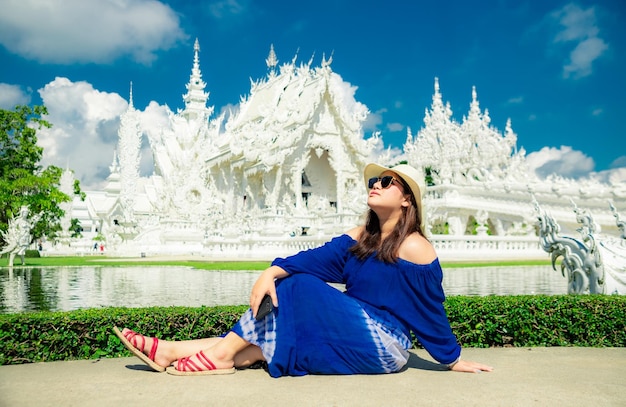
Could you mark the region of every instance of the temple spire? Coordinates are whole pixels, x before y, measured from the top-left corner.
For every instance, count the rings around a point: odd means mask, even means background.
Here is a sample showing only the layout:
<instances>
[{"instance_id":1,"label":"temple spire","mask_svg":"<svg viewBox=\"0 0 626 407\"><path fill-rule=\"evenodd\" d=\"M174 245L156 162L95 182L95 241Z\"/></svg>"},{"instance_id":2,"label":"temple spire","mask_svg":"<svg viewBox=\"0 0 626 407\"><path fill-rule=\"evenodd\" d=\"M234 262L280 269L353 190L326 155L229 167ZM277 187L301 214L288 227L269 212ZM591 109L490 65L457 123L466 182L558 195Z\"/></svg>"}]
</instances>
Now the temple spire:
<instances>
[{"instance_id":1,"label":"temple spire","mask_svg":"<svg viewBox=\"0 0 626 407\"><path fill-rule=\"evenodd\" d=\"M200 48L198 39L196 38L194 45L194 56L192 70L189 83L186 85L187 93L183 97L185 104L183 115L189 119L197 117L202 114L210 114L210 110L206 106L207 100L208 102L209 93L204 91L206 84L202 79L202 75L200 70L199 57Z\"/></svg>"},{"instance_id":2,"label":"temple spire","mask_svg":"<svg viewBox=\"0 0 626 407\"><path fill-rule=\"evenodd\" d=\"M448 121L452 113L447 111L447 107L444 105L441 92L440 91L440 87L438 77L435 77L434 84L434 92L432 97L431 110L431 115L435 117L439 117L444 120L447 116Z\"/></svg>"},{"instance_id":3,"label":"temple spire","mask_svg":"<svg viewBox=\"0 0 626 407\"><path fill-rule=\"evenodd\" d=\"M273 44L271 44L269 54L265 61L267 66L270 70L275 69L276 65L277 67L278 61L277 56L276 56Z\"/></svg>"},{"instance_id":4,"label":"temple spire","mask_svg":"<svg viewBox=\"0 0 626 407\"><path fill-rule=\"evenodd\" d=\"M132 80L130 83L129 106L129 108L132 109L134 108L133 97L133 93Z\"/></svg>"},{"instance_id":5,"label":"temple spire","mask_svg":"<svg viewBox=\"0 0 626 407\"><path fill-rule=\"evenodd\" d=\"M331 52L331 55L328 60L326 60L325 56L325 52L323 55L322 60L322 67L328 67L331 65L333 58L333 56L334 50L332 54Z\"/></svg>"},{"instance_id":6,"label":"temple spire","mask_svg":"<svg viewBox=\"0 0 626 407\"><path fill-rule=\"evenodd\" d=\"M472 86L472 100L470 104L470 108L469 115L470 117L474 117L476 120L480 120L481 115L480 106L477 96L476 86Z\"/></svg>"}]
</instances>

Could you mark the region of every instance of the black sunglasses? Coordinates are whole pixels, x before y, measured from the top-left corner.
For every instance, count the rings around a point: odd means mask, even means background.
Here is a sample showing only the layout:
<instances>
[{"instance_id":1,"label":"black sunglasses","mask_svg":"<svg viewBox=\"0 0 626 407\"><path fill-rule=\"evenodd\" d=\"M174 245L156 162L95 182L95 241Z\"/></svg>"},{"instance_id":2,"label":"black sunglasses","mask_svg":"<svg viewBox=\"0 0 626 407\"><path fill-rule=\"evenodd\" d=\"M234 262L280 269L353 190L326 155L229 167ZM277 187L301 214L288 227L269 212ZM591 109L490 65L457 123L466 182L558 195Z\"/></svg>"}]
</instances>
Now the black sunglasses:
<instances>
[{"instance_id":1,"label":"black sunglasses","mask_svg":"<svg viewBox=\"0 0 626 407\"><path fill-rule=\"evenodd\" d=\"M372 189L377 182L380 181L382 189L385 189L389 187L393 182L394 181L398 181L397 179L392 176L385 176L383 177L373 177L368 180L368 189Z\"/></svg>"}]
</instances>

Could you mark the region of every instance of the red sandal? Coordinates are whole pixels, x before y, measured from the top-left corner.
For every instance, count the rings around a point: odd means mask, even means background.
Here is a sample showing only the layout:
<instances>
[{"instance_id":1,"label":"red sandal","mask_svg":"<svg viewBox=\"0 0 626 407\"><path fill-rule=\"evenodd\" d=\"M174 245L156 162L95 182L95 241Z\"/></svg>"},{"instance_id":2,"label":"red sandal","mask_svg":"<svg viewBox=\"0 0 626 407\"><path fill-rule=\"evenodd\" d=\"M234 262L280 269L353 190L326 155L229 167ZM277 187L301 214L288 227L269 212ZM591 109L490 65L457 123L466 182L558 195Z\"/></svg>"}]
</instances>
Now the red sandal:
<instances>
[{"instance_id":1,"label":"red sandal","mask_svg":"<svg viewBox=\"0 0 626 407\"><path fill-rule=\"evenodd\" d=\"M178 360L175 367L170 367L167 369L167 373L180 376L205 375L213 375L230 374L235 373L236 369L235 368L217 369L215 365L211 360L207 358L203 351L199 351L196 355L201 365L198 364L192 361L190 357L185 357Z\"/></svg>"},{"instance_id":2,"label":"red sandal","mask_svg":"<svg viewBox=\"0 0 626 407\"><path fill-rule=\"evenodd\" d=\"M114 332L124 345L130 351L152 369L158 372L164 372L166 368L159 365L154 361L158 345L158 339L154 336L152 346L149 355L147 356L142 352L146 342L145 336L130 330L123 334L117 327L113 327ZM138 346L139 342L141 346Z\"/></svg>"}]
</instances>

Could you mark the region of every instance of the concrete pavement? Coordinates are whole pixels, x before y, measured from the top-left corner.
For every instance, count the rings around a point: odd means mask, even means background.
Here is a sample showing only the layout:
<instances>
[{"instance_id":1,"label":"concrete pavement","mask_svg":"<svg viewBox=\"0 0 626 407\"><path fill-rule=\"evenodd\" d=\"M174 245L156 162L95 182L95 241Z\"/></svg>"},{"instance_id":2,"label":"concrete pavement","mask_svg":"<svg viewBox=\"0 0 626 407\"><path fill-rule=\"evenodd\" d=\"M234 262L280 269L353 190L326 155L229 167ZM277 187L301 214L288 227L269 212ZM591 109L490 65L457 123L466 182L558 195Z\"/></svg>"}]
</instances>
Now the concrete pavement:
<instances>
[{"instance_id":1,"label":"concrete pavement","mask_svg":"<svg viewBox=\"0 0 626 407\"><path fill-rule=\"evenodd\" d=\"M400 373L386 375L316 376L272 378L263 370L241 370L232 375L216 376L180 377L150 371L136 358L103 359L0 366L0 407L25 406L185 406L189 405L216 406L441 406L455 405L472 406L626 406L626 348L554 348L518 348L464 349L461 357L492 365L495 369L491 373L471 374L441 371L424 350L414 351L407 368Z\"/></svg>"}]
</instances>

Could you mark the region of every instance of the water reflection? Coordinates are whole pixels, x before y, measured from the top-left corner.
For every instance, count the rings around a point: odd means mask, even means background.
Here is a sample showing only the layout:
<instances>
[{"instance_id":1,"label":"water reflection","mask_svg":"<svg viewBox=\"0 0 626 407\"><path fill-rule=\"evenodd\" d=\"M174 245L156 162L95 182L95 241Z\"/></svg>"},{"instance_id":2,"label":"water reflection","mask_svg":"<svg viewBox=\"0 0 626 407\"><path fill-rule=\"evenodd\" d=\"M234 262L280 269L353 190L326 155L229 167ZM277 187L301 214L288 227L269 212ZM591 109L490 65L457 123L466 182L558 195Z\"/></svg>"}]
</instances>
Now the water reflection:
<instances>
[{"instance_id":1,"label":"water reflection","mask_svg":"<svg viewBox=\"0 0 626 407\"><path fill-rule=\"evenodd\" d=\"M11 271L5 268L0 270L0 313L10 313L26 311L62 311L86 308L95 308L111 306L132 307L167 306L233 305L246 304L250 290L260 272L252 271L207 271L184 267L51 267L49 268L15 268Z\"/></svg>"},{"instance_id":2,"label":"water reflection","mask_svg":"<svg viewBox=\"0 0 626 407\"><path fill-rule=\"evenodd\" d=\"M27 311L62 311L113 306L128 307L173 306L206 306L247 304L249 292L261 271L211 271L182 267L92 267L0 268L0 313L11 313ZM447 295L481 295L552 294L564 294L568 291L565 278L547 266L525 266L521 267L492 267L449 269L444 270L444 288Z\"/></svg>"},{"instance_id":3,"label":"water reflection","mask_svg":"<svg viewBox=\"0 0 626 407\"><path fill-rule=\"evenodd\" d=\"M445 269L443 284L446 295L471 295L475 296L498 295L544 294L548 295L567 294L567 279L558 272L553 270L550 265L544 266L487 267L480 267Z\"/></svg>"}]
</instances>

